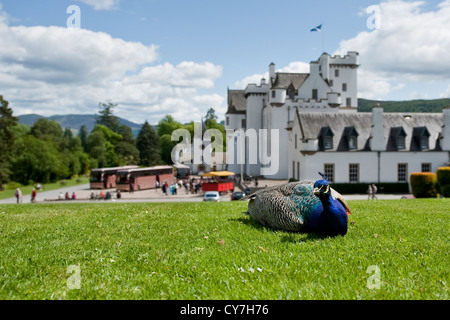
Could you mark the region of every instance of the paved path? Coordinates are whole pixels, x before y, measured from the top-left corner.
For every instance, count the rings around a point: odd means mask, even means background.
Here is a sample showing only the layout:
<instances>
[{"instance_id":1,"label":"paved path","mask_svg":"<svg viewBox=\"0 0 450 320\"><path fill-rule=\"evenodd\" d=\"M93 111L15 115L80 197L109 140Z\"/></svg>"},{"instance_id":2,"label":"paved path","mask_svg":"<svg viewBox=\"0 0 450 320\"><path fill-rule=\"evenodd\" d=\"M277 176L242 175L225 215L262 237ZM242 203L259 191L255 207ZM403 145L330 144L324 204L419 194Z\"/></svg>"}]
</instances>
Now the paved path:
<instances>
[{"instance_id":1,"label":"paved path","mask_svg":"<svg viewBox=\"0 0 450 320\"><path fill-rule=\"evenodd\" d=\"M109 201L121 202L201 202L203 199L201 194L187 194L183 188L178 190L178 195L164 195L160 189L155 189L139 191L129 194L131 193L124 192L121 199L117 199L115 189L102 190L105 194L109 191L113 198ZM107 201L109 200L90 200L90 193L99 194L100 190L89 190L89 184L77 185L79 186L66 187L59 189L48 191L42 191L37 193L37 203L50 202L56 202L60 203L69 202L75 202L72 200L57 200L61 192L64 195L67 191L71 197L74 191L77 197L77 202L98 202ZM258 187L269 187L287 182L284 180L259 180L259 184ZM377 197L379 200L390 199L400 199L404 196L411 196L409 195L402 195L378 194ZM345 199L350 200L367 200L368 196L365 193L360 195L345 195ZM0 200L0 204L12 204L16 203L16 198L13 197L8 199ZM31 203L31 195L25 195L23 198L23 203ZM223 195L221 198L222 201L230 201L230 195Z\"/></svg>"}]
</instances>

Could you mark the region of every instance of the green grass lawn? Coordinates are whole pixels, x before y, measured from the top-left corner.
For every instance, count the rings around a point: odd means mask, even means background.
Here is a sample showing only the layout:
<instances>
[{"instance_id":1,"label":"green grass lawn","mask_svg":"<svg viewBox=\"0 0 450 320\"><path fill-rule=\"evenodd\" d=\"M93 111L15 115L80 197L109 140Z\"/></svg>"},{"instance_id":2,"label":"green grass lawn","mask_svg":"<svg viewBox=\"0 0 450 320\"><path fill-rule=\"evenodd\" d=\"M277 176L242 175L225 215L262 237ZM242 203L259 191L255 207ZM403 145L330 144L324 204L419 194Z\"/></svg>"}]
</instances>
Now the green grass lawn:
<instances>
[{"instance_id":1,"label":"green grass lawn","mask_svg":"<svg viewBox=\"0 0 450 320\"><path fill-rule=\"evenodd\" d=\"M149 203L41 204L5 205L0 207L0 299L167 299L236 300L351 299L449 300L450 199L416 200L349 201L352 211L348 235L344 237L328 238L276 231L260 226L242 212L246 210L247 202L199 203Z\"/></svg>"}]
</instances>

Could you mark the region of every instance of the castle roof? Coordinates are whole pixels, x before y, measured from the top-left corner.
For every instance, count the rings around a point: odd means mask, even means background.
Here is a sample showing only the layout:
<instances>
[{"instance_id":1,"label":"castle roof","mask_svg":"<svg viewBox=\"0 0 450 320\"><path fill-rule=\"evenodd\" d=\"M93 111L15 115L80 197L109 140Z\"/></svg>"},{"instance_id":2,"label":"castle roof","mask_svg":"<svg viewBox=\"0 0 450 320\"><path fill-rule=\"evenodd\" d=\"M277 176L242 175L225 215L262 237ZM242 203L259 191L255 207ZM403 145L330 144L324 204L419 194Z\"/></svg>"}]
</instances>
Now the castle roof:
<instances>
[{"instance_id":1,"label":"castle roof","mask_svg":"<svg viewBox=\"0 0 450 320\"><path fill-rule=\"evenodd\" d=\"M246 103L245 90L228 90L228 107L227 114L245 114L246 110Z\"/></svg>"},{"instance_id":2,"label":"castle roof","mask_svg":"<svg viewBox=\"0 0 450 320\"><path fill-rule=\"evenodd\" d=\"M343 140L350 135L355 135L357 138L357 146L356 150L363 151L370 151L369 142L371 137L372 119L372 113L365 112L347 113L330 113L326 112L322 113L313 113L297 112L297 118L303 138L303 140L314 140L319 139L327 132L332 132L333 146L329 151L347 151L348 149ZM383 113L386 142L386 151L397 151L393 141L400 135L405 135L405 147L404 151L417 151L421 149L418 146L417 138L423 135L429 137L429 146L428 150L439 150L439 139L443 124L443 118L442 113Z\"/></svg>"},{"instance_id":3,"label":"castle roof","mask_svg":"<svg viewBox=\"0 0 450 320\"><path fill-rule=\"evenodd\" d=\"M309 75L308 73L281 73L279 72L275 74L275 78L272 82L272 88L277 89L286 89L292 84L297 91L300 86L301 86Z\"/></svg>"}]
</instances>

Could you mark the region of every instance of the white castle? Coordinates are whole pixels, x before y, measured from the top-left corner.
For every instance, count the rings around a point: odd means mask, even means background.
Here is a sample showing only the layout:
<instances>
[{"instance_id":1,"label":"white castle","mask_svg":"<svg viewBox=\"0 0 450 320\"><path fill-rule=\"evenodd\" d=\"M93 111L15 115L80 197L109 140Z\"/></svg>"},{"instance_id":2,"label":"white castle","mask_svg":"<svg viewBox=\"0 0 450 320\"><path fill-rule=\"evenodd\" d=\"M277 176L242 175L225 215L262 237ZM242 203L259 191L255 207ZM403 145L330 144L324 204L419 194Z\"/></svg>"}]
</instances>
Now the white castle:
<instances>
[{"instance_id":1,"label":"white castle","mask_svg":"<svg viewBox=\"0 0 450 320\"><path fill-rule=\"evenodd\" d=\"M244 90L228 90L228 109L225 116L225 126L227 130L227 169L237 174L260 176L270 179L317 179L317 171L324 172L332 183L376 183L409 182L409 175L413 172L436 171L438 167L450 165L450 107L444 108L443 113L385 113L380 106L374 106L373 112L357 112L358 103L357 94L357 70L359 66L359 53L349 52L344 56L333 56L323 53L319 59L310 63L310 73L286 73L276 72L274 63L269 65L269 79L261 79L260 84L248 84ZM266 154L279 162L275 172L264 173L267 166L267 160L260 154ZM268 132L267 137L253 134L264 130ZM270 131L278 131L278 136L271 137ZM240 139L244 133L247 138Z\"/></svg>"},{"instance_id":2,"label":"white castle","mask_svg":"<svg viewBox=\"0 0 450 320\"><path fill-rule=\"evenodd\" d=\"M275 66L272 62L269 67L269 80L262 79L260 85L250 84L243 90L228 90L228 110L226 114L226 129L234 130L239 129L279 129L279 152L284 161L281 161L279 171L269 178L276 179L287 179L289 175L287 163L289 133L286 129L293 120L297 112L357 112L357 69L359 65L358 52L349 52L344 57L336 56L331 56L325 53L316 61L310 62L310 73L285 73L275 72ZM260 176L261 164L258 158L258 163L251 165L247 160L243 169L247 175ZM240 172L241 166L237 164L240 159L234 159L228 167L229 171ZM249 159L248 145L246 145L246 159Z\"/></svg>"}]
</instances>

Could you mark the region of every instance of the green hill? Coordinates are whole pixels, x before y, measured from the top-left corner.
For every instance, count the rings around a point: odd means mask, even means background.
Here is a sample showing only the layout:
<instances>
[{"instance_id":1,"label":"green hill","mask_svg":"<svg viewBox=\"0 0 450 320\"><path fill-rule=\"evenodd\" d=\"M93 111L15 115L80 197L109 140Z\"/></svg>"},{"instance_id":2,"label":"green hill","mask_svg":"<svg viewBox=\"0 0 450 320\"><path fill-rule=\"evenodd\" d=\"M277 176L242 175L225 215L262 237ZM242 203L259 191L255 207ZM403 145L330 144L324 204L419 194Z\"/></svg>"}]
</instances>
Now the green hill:
<instances>
[{"instance_id":1,"label":"green hill","mask_svg":"<svg viewBox=\"0 0 450 320\"><path fill-rule=\"evenodd\" d=\"M85 125L88 132L90 132L94 127L96 123L96 119L97 115L95 114L81 115L82 114L57 115L46 117L36 114L29 114L18 116L19 123L23 123L32 126L37 119L42 118L46 118L50 120L54 120L60 124L62 128L68 128L77 133L82 125ZM131 128L135 136L140 130L143 124L137 124L127 120L119 117L119 122L126 125Z\"/></svg>"},{"instance_id":2,"label":"green hill","mask_svg":"<svg viewBox=\"0 0 450 320\"><path fill-rule=\"evenodd\" d=\"M358 112L371 112L372 107L379 103L383 107L385 112L438 112L436 113L442 112L442 109L447 106L450 106L450 99L419 100L399 101L383 101L363 99L358 99Z\"/></svg>"}]
</instances>

